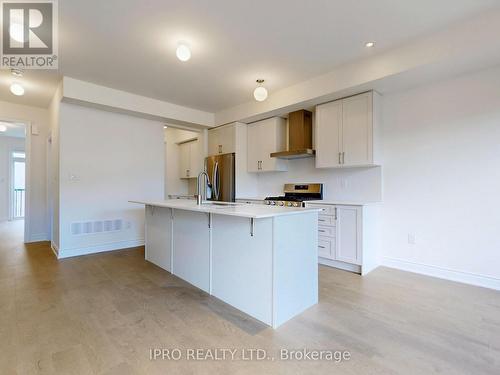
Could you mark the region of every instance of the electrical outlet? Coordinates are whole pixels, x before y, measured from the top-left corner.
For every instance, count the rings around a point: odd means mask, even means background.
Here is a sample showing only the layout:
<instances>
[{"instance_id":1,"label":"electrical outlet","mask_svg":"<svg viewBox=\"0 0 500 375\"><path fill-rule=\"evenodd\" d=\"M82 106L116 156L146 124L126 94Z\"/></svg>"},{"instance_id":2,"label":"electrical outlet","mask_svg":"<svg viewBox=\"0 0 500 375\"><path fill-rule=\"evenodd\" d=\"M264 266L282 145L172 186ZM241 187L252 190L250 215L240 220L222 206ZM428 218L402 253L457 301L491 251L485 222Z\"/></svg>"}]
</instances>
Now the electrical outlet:
<instances>
[{"instance_id":1,"label":"electrical outlet","mask_svg":"<svg viewBox=\"0 0 500 375\"><path fill-rule=\"evenodd\" d=\"M412 245L416 244L416 238L414 234L410 233L408 235L408 244Z\"/></svg>"},{"instance_id":2,"label":"electrical outlet","mask_svg":"<svg viewBox=\"0 0 500 375\"><path fill-rule=\"evenodd\" d=\"M130 221L126 221L125 225L125 229L130 229L131 227L132 226Z\"/></svg>"},{"instance_id":3,"label":"electrical outlet","mask_svg":"<svg viewBox=\"0 0 500 375\"><path fill-rule=\"evenodd\" d=\"M340 181L340 185L342 189L343 189L347 188L348 184L347 180L343 178L341 178Z\"/></svg>"}]
</instances>

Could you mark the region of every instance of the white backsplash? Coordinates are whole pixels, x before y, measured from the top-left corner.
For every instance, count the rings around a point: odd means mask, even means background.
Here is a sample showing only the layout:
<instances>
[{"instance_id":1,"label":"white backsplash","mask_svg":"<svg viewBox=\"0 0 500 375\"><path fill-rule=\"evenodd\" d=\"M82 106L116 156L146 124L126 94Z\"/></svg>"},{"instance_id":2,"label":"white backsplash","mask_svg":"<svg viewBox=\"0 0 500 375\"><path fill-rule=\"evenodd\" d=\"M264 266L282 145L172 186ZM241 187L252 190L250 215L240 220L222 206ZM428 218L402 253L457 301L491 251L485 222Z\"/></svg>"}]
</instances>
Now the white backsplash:
<instances>
[{"instance_id":1,"label":"white backsplash","mask_svg":"<svg viewBox=\"0 0 500 375\"><path fill-rule=\"evenodd\" d=\"M283 185L286 183L324 183L324 200L343 200L366 201L378 201L382 200L382 167L360 168L332 169L316 169L314 158L297 159L289 161L289 167L287 172L276 172L262 173L258 175L258 196L263 197L273 195L283 195Z\"/></svg>"}]
</instances>

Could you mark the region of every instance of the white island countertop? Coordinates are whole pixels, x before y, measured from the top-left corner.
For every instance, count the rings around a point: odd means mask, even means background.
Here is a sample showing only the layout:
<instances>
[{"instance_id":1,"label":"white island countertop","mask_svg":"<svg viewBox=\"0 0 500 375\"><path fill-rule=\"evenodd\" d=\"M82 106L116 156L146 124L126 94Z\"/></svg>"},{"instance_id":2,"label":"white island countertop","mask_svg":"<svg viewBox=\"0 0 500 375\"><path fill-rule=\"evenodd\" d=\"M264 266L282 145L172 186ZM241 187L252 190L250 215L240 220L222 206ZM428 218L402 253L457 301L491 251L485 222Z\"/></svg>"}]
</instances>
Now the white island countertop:
<instances>
[{"instance_id":1,"label":"white island countertop","mask_svg":"<svg viewBox=\"0 0 500 375\"><path fill-rule=\"evenodd\" d=\"M213 202L209 201L199 206L195 200L179 199L171 199L160 201L151 201L131 200L130 203L136 203L150 206L170 208L197 212L201 212L222 215L252 218L256 219L287 215L293 215L311 212L316 212L323 211L319 208L308 208L286 207L281 207L262 205L252 205L241 203Z\"/></svg>"}]
</instances>

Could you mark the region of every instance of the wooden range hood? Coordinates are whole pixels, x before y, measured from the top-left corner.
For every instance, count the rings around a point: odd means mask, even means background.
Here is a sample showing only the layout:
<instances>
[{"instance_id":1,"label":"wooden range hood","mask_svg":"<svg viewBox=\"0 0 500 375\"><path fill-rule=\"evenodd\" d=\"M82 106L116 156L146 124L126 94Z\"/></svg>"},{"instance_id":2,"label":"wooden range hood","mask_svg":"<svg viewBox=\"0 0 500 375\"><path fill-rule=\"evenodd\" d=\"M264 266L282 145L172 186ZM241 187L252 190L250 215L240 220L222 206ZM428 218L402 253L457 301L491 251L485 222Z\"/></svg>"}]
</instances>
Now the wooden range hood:
<instances>
[{"instance_id":1,"label":"wooden range hood","mask_svg":"<svg viewBox=\"0 0 500 375\"><path fill-rule=\"evenodd\" d=\"M312 112L304 110L300 110L289 113L288 122L288 134L289 142L288 151L283 151L271 153L269 156L284 159L295 159L315 156L315 152L312 148Z\"/></svg>"}]
</instances>

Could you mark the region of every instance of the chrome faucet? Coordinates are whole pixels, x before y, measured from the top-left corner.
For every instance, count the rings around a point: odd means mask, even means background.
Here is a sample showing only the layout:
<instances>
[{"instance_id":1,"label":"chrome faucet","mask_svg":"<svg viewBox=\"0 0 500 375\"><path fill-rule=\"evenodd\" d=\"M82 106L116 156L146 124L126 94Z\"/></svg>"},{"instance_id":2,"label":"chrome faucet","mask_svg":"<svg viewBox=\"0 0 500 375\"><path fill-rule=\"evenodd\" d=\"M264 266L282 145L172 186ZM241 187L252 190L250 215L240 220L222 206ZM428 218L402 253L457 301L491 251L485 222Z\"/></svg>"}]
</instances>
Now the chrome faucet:
<instances>
[{"instance_id":1,"label":"chrome faucet","mask_svg":"<svg viewBox=\"0 0 500 375\"><path fill-rule=\"evenodd\" d=\"M207 199L207 185L209 181L209 179L208 175L206 171L201 171L203 172L200 172L197 178L197 205L202 205L203 201ZM203 192L200 186L201 178L203 178Z\"/></svg>"}]
</instances>

